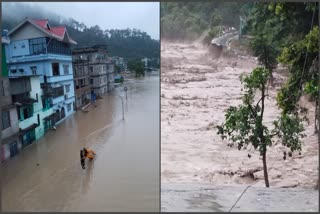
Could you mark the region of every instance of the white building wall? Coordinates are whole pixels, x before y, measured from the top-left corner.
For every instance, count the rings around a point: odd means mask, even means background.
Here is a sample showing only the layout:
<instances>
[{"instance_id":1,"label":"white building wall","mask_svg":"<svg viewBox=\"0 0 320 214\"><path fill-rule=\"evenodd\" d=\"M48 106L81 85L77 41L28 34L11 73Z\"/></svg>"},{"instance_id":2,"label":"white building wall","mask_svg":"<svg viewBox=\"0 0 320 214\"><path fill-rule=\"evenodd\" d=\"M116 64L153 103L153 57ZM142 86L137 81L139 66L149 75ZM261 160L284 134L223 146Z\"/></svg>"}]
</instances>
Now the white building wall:
<instances>
[{"instance_id":1,"label":"white building wall","mask_svg":"<svg viewBox=\"0 0 320 214\"><path fill-rule=\"evenodd\" d=\"M25 39L38 38L47 36L47 35L37 28L29 23L24 24L24 26L20 27L21 28L12 35L10 35L10 40L13 41Z\"/></svg>"},{"instance_id":2,"label":"white building wall","mask_svg":"<svg viewBox=\"0 0 320 214\"><path fill-rule=\"evenodd\" d=\"M18 117L16 108L10 108L12 109L8 109L10 116L10 127L7 128L1 131L1 138L4 139L19 131L18 121Z\"/></svg>"}]
</instances>

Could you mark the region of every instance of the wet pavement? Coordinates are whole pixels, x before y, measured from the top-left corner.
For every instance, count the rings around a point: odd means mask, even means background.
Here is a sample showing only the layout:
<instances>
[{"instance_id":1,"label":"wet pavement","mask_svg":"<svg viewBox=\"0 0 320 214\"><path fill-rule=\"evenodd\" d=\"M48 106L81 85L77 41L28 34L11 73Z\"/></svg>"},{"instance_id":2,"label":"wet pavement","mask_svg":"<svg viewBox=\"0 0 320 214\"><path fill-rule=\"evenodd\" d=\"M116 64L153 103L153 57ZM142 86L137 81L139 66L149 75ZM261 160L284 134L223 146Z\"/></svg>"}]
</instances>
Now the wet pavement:
<instances>
[{"instance_id":1,"label":"wet pavement","mask_svg":"<svg viewBox=\"0 0 320 214\"><path fill-rule=\"evenodd\" d=\"M210 184L178 183L174 184L162 184L161 211L170 212L315 212L319 211L319 192L312 189L290 188L268 188L252 186L246 189L248 187L244 185L230 186L215 186ZM241 198L237 201L237 200L241 195Z\"/></svg>"},{"instance_id":2,"label":"wet pavement","mask_svg":"<svg viewBox=\"0 0 320 214\"><path fill-rule=\"evenodd\" d=\"M159 75L152 75L139 80L131 79L124 84L128 87L127 100L125 98L125 94L121 85L116 88L114 92L97 101L97 107L90 105L87 113L78 111L59 125L56 131L49 131L43 138L24 150L17 156L2 165L2 211L156 211L160 210L159 197L159 107ZM81 169L79 151L83 146L88 146L96 152L96 158L92 161L86 160L86 170ZM116 95L120 95L124 98L125 120L122 120L122 112L121 99Z\"/></svg>"}]
</instances>

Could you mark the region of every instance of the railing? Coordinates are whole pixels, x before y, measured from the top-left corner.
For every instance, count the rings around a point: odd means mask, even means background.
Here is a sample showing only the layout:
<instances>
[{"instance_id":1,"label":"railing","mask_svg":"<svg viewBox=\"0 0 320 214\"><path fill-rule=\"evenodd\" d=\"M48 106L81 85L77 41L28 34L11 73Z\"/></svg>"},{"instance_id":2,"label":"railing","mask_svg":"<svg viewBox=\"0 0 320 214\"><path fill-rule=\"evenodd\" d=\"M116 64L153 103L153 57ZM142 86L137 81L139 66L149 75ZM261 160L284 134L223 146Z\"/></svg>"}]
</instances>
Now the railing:
<instances>
[{"instance_id":1,"label":"railing","mask_svg":"<svg viewBox=\"0 0 320 214\"><path fill-rule=\"evenodd\" d=\"M70 80L73 79L73 75L71 74L67 75L63 75L53 76L47 76L47 82L49 83L58 82L66 80Z\"/></svg>"}]
</instances>

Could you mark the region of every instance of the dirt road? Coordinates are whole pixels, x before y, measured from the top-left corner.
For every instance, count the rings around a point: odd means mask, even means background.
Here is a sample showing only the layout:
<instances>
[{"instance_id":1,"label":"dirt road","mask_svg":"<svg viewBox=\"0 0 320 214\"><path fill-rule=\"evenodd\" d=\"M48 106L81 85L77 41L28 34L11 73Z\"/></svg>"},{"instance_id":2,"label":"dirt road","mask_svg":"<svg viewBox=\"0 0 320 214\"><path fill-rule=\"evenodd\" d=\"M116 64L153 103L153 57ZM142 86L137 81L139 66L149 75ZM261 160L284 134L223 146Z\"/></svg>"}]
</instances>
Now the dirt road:
<instances>
[{"instance_id":1,"label":"dirt road","mask_svg":"<svg viewBox=\"0 0 320 214\"><path fill-rule=\"evenodd\" d=\"M217 59L213 59L208 55L208 51L198 44L192 44L170 43L161 41L161 175L162 183L178 183L182 182L193 183L210 183L215 185L232 184L250 184L254 182L258 182L255 186L264 186L261 160L258 153L252 149L250 150L239 151L235 148L229 148L226 141L222 141L214 126L222 123L224 119L224 111L231 105L241 104L241 85L239 79L240 74L250 72L257 64L255 57L247 56L224 57ZM301 155L295 154L287 160L283 160L283 148L280 142L267 152L267 156L270 185L278 187L314 187L318 179L318 144L316 135L313 128L314 107L312 103L304 102L309 109L310 124L306 126L306 136ZM276 75L276 83L278 87L270 88L268 92L270 97L266 102L265 120L270 127L272 122L277 116L279 111L276 107L275 97L281 83L286 79L282 76ZM252 176L243 176L249 170L259 170ZM253 156L249 160L248 152Z\"/></svg>"}]
</instances>

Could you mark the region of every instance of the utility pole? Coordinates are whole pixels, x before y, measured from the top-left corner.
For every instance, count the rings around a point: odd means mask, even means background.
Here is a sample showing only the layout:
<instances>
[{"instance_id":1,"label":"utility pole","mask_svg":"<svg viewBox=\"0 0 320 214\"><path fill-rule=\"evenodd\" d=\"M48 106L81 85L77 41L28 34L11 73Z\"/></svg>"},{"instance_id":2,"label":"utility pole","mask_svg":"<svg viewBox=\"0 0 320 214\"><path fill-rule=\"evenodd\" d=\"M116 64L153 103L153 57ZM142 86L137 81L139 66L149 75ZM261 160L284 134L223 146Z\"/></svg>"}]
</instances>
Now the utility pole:
<instances>
[{"instance_id":1,"label":"utility pole","mask_svg":"<svg viewBox=\"0 0 320 214\"><path fill-rule=\"evenodd\" d=\"M123 115L122 119L124 120L124 109L123 98L121 96L117 95L117 96L121 98L122 104L122 117Z\"/></svg>"},{"instance_id":2,"label":"utility pole","mask_svg":"<svg viewBox=\"0 0 320 214\"><path fill-rule=\"evenodd\" d=\"M127 90L128 90L126 86L125 85L124 90L126 94L126 101L127 99Z\"/></svg>"}]
</instances>

